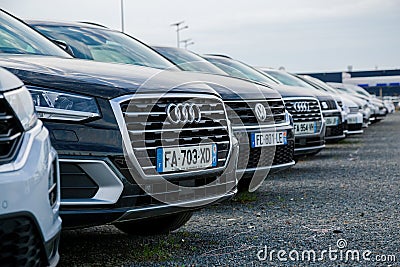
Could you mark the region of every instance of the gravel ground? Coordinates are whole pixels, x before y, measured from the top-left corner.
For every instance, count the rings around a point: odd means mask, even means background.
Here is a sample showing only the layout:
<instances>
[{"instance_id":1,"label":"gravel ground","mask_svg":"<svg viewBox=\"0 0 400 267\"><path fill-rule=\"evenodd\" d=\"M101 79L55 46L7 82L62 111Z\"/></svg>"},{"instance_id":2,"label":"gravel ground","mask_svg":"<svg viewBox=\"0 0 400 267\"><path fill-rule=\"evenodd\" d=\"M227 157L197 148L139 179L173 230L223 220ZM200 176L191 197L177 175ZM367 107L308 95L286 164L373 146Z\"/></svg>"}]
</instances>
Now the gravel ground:
<instances>
[{"instance_id":1,"label":"gravel ground","mask_svg":"<svg viewBox=\"0 0 400 267\"><path fill-rule=\"evenodd\" d=\"M400 266L400 225L399 221L400 209L399 204L400 172L400 113L396 113L385 120L366 129L364 134L348 138L339 144L329 146L313 159L301 161L291 169L271 176L256 193L241 196L236 200L209 208L196 213L186 226L167 236L147 237L132 237L122 233L112 226L106 226L74 231L64 231L62 235L61 254L61 266L70 266L237 266ZM308 250L316 251L316 258L314 263L309 260ZM273 249L272 260L268 257L261 262L257 256L264 257L265 247L269 256ZM350 254L345 254L350 250L355 255L360 254L360 261L353 260ZM278 259L277 250L284 250L280 253L281 258L287 258L286 262ZM331 260L328 253L331 248ZM329 251L322 254L323 249ZM298 252L299 260L295 259Z\"/></svg>"}]
</instances>

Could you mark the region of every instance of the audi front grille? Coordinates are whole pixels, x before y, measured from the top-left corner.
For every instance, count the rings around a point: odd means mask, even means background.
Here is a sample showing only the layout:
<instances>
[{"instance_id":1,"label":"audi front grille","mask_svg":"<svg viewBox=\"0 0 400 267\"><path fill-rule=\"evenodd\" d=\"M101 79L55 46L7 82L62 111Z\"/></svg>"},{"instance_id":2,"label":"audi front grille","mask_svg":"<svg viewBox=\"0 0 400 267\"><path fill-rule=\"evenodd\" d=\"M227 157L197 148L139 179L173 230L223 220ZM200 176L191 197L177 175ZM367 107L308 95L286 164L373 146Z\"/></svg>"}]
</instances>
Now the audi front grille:
<instances>
[{"instance_id":1,"label":"audi front grille","mask_svg":"<svg viewBox=\"0 0 400 267\"><path fill-rule=\"evenodd\" d=\"M351 114L355 114L359 112L359 108L357 107L349 107L349 110Z\"/></svg>"},{"instance_id":2,"label":"audi front grille","mask_svg":"<svg viewBox=\"0 0 400 267\"><path fill-rule=\"evenodd\" d=\"M280 124L285 123L285 107L282 99L272 99L268 100L230 101L225 101L227 107L228 115L231 120L233 127L238 126L256 126ZM263 105L267 113L267 117L264 121L260 121L255 114L256 105L260 105L259 104Z\"/></svg>"},{"instance_id":3,"label":"audi front grille","mask_svg":"<svg viewBox=\"0 0 400 267\"><path fill-rule=\"evenodd\" d=\"M0 98L0 164L10 163L14 158L21 139L23 133L23 129L11 108L7 102L4 98Z\"/></svg>"},{"instance_id":4,"label":"audi front grille","mask_svg":"<svg viewBox=\"0 0 400 267\"><path fill-rule=\"evenodd\" d=\"M317 131L320 132L322 125L322 118L320 105L318 100L314 98L284 98L286 108L293 118L294 123L311 122L317 122Z\"/></svg>"},{"instance_id":5,"label":"audi front grille","mask_svg":"<svg viewBox=\"0 0 400 267\"><path fill-rule=\"evenodd\" d=\"M217 165L213 167L208 167L207 169L221 170L226 166L231 146L230 141L230 132L224 104L219 98L201 95L167 95L163 97L153 96L136 96L121 97L118 100L120 110L116 112L122 112L124 127L128 134L130 144L124 144L131 146L133 153L143 172L147 176L158 175L156 164L156 154L157 148L165 147L188 146L203 144L215 144L217 147ZM181 121L174 115L170 118L177 106L181 108L185 107L188 109L183 110ZM178 170L168 172L168 174L195 172L196 170ZM193 104L196 108L193 110L189 109ZM189 116L185 121L185 116ZM192 119L190 116L196 116ZM169 108L173 105L173 109Z\"/></svg>"}]
</instances>

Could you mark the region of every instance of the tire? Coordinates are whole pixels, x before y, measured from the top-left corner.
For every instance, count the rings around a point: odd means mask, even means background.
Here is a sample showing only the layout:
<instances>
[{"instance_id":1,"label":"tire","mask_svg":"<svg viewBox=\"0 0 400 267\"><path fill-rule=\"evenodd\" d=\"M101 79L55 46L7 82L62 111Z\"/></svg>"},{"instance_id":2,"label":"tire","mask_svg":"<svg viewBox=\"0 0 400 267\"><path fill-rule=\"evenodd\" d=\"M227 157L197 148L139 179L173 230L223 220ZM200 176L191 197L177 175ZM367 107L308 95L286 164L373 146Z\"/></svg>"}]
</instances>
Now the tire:
<instances>
[{"instance_id":1,"label":"tire","mask_svg":"<svg viewBox=\"0 0 400 267\"><path fill-rule=\"evenodd\" d=\"M183 212L176 214L168 215L154 218L122 222L114 224L117 228L127 234L134 235L152 235L167 234L179 228L185 224L189 221L193 214L193 212Z\"/></svg>"},{"instance_id":2,"label":"tire","mask_svg":"<svg viewBox=\"0 0 400 267\"><path fill-rule=\"evenodd\" d=\"M237 188L238 188L238 192L247 192L249 188L251 180L251 179L242 178L239 182Z\"/></svg>"}]
</instances>

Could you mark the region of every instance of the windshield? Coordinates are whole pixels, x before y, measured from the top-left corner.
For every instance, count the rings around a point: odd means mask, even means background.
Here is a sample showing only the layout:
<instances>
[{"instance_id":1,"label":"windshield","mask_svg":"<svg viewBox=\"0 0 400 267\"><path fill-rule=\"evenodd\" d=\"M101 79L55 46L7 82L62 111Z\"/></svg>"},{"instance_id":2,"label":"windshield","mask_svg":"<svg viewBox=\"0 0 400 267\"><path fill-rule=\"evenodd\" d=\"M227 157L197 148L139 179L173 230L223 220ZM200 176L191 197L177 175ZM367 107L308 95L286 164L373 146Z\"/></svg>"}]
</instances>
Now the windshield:
<instances>
[{"instance_id":1,"label":"windshield","mask_svg":"<svg viewBox=\"0 0 400 267\"><path fill-rule=\"evenodd\" d=\"M0 11L0 54L21 54L42 55L64 57L70 57L69 55L56 45L29 27L18 20L9 15L5 13Z\"/></svg>"},{"instance_id":2,"label":"windshield","mask_svg":"<svg viewBox=\"0 0 400 267\"><path fill-rule=\"evenodd\" d=\"M355 85L349 84L344 85L351 90L352 90L359 94L367 97L371 97L371 95L363 88Z\"/></svg>"},{"instance_id":3,"label":"windshield","mask_svg":"<svg viewBox=\"0 0 400 267\"><path fill-rule=\"evenodd\" d=\"M253 68L242 63L228 58L216 57L212 57L204 56L204 58L227 73L231 76L234 77L253 81L270 85L276 85L277 83L263 74Z\"/></svg>"},{"instance_id":4,"label":"windshield","mask_svg":"<svg viewBox=\"0 0 400 267\"><path fill-rule=\"evenodd\" d=\"M353 94L355 93L350 90L346 88L339 84L329 84L339 91L343 93L352 94Z\"/></svg>"},{"instance_id":5,"label":"windshield","mask_svg":"<svg viewBox=\"0 0 400 267\"><path fill-rule=\"evenodd\" d=\"M313 86L306 82L288 73L282 71L270 70L264 70L264 72L265 72L278 80L283 84L285 85L292 86L302 87L315 89Z\"/></svg>"},{"instance_id":6,"label":"windshield","mask_svg":"<svg viewBox=\"0 0 400 267\"><path fill-rule=\"evenodd\" d=\"M66 42L70 47L73 52L75 57L84 59L104 62L130 64L144 66L161 69L177 69L173 64L151 49L135 39L123 33L104 28L84 27L72 25L73 26L61 25L39 25L32 25L42 33L52 39Z\"/></svg>"},{"instance_id":7,"label":"windshield","mask_svg":"<svg viewBox=\"0 0 400 267\"><path fill-rule=\"evenodd\" d=\"M209 62L203 58L189 51L183 49L166 47L153 47L155 50L171 61L175 64L179 66L182 70L189 71L205 73L220 75L228 75L226 73Z\"/></svg>"},{"instance_id":8,"label":"windshield","mask_svg":"<svg viewBox=\"0 0 400 267\"><path fill-rule=\"evenodd\" d=\"M334 94L338 92L333 88L324 82L318 79L308 76L304 76L302 77L298 77L305 80L316 86L316 88L320 88L325 91Z\"/></svg>"}]
</instances>

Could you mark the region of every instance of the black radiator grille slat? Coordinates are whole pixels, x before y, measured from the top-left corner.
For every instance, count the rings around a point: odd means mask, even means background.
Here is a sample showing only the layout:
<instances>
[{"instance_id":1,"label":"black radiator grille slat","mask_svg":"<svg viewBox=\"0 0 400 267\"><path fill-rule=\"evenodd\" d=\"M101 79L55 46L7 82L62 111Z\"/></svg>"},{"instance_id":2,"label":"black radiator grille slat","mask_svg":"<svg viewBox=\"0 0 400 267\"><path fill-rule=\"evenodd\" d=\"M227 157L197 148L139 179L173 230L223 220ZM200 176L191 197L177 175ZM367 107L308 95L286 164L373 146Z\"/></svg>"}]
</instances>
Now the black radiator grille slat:
<instances>
[{"instance_id":1,"label":"black radiator grille slat","mask_svg":"<svg viewBox=\"0 0 400 267\"><path fill-rule=\"evenodd\" d=\"M359 112L359 108L357 107L349 107L349 108L350 113L354 114L352 113L358 113Z\"/></svg>"},{"instance_id":2,"label":"black radiator grille slat","mask_svg":"<svg viewBox=\"0 0 400 267\"><path fill-rule=\"evenodd\" d=\"M61 198L66 199L85 198L89 199L95 196L98 191L99 187L86 172L77 165L71 163L67 163L61 162L60 165L60 176L62 177L60 186L61 192Z\"/></svg>"},{"instance_id":3,"label":"black radiator grille slat","mask_svg":"<svg viewBox=\"0 0 400 267\"><path fill-rule=\"evenodd\" d=\"M40 236L34 222L29 217L16 217L14 218L0 219L0 252L1 266L43 266L46 264L44 258L44 253Z\"/></svg>"},{"instance_id":4,"label":"black radiator grille slat","mask_svg":"<svg viewBox=\"0 0 400 267\"><path fill-rule=\"evenodd\" d=\"M357 131L362 130L362 123L357 123L359 124L347 124L345 125L346 129L346 130L353 131Z\"/></svg>"},{"instance_id":5,"label":"black radiator grille slat","mask_svg":"<svg viewBox=\"0 0 400 267\"><path fill-rule=\"evenodd\" d=\"M22 126L9 105L5 99L0 98L0 164L8 163L13 160L17 151L23 132Z\"/></svg>"},{"instance_id":6,"label":"black radiator grille slat","mask_svg":"<svg viewBox=\"0 0 400 267\"><path fill-rule=\"evenodd\" d=\"M295 123L298 122L312 122L310 121L320 122L322 121L321 116L321 110L319 104L317 100L303 99L299 98L301 99L292 100L294 99L289 100L285 100L286 108L291 115L293 116L293 120ZM300 112L295 109L294 106L296 102L307 102L309 105L309 111Z\"/></svg>"},{"instance_id":7,"label":"black radiator grille slat","mask_svg":"<svg viewBox=\"0 0 400 267\"><path fill-rule=\"evenodd\" d=\"M167 97L158 99L149 98L144 99L140 98L128 100L120 104L131 143L134 153L145 174L148 175L156 175L156 149L161 147L186 146L211 143L217 144L218 160L217 168L224 166L229 155L230 141L225 109L223 103L217 99L209 98L178 98ZM167 117L166 111L169 104L178 104L181 103L194 103L201 109L201 121L193 123L187 123L184 125L170 123Z\"/></svg>"},{"instance_id":8,"label":"black radiator grille slat","mask_svg":"<svg viewBox=\"0 0 400 267\"><path fill-rule=\"evenodd\" d=\"M287 136L287 145L280 145L263 147L253 148L250 146L248 137L243 136L239 137L239 141L240 147L237 167L239 170L248 169L269 167L282 164L290 163L293 161L294 143L294 137L293 132L289 132Z\"/></svg>"},{"instance_id":9,"label":"black radiator grille slat","mask_svg":"<svg viewBox=\"0 0 400 267\"><path fill-rule=\"evenodd\" d=\"M285 121L285 107L282 99L270 99L272 100L248 101L226 101L228 112L228 116L232 122L232 126L247 126L268 125L284 123ZM263 104L267 112L267 119L264 121L259 121L255 114L255 107L258 103Z\"/></svg>"},{"instance_id":10,"label":"black radiator grille slat","mask_svg":"<svg viewBox=\"0 0 400 267\"><path fill-rule=\"evenodd\" d=\"M336 126L331 126L327 127L326 132L326 137L337 136L342 136L344 132L344 124L342 123Z\"/></svg>"}]
</instances>

